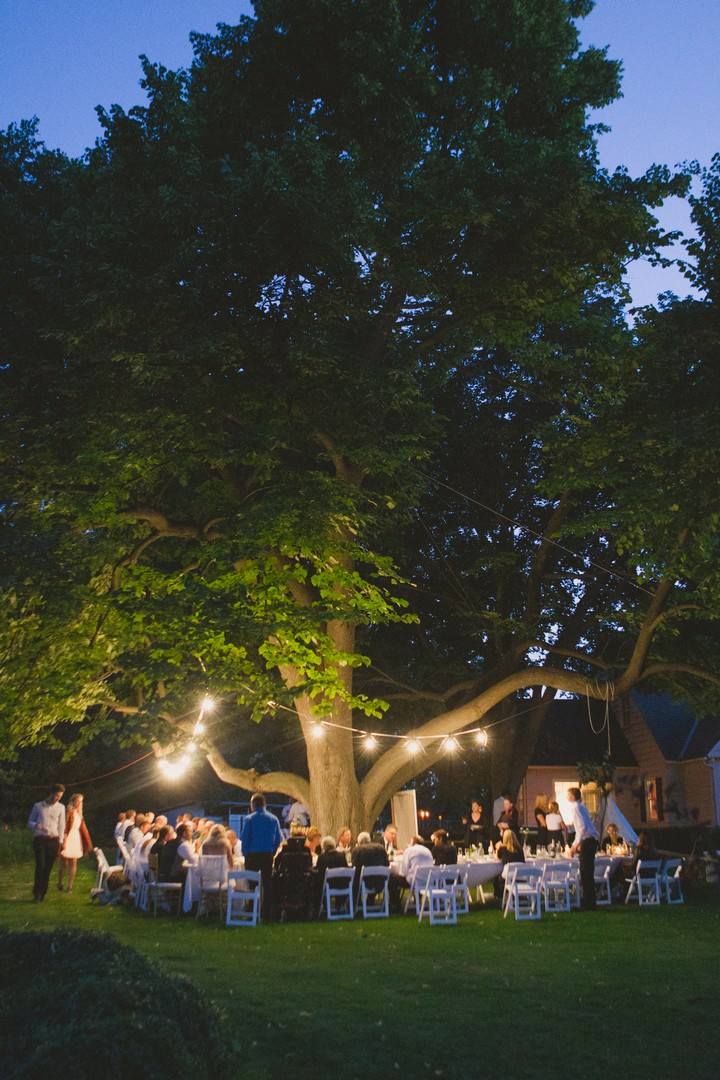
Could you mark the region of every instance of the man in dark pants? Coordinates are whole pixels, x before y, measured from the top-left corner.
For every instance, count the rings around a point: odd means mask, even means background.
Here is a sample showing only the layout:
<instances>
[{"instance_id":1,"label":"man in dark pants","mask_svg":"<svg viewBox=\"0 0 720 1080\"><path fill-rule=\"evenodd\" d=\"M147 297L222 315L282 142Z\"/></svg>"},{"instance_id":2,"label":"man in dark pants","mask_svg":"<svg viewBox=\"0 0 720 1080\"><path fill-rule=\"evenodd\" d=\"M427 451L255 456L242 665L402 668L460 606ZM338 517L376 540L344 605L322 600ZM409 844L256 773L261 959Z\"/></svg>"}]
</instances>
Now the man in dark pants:
<instances>
[{"instance_id":1,"label":"man in dark pants","mask_svg":"<svg viewBox=\"0 0 720 1080\"><path fill-rule=\"evenodd\" d=\"M571 851L571 855L579 853L580 874L582 893L582 908L587 911L595 910L596 906L594 876L595 856L598 846L599 838L588 811L582 802L582 795L580 789L575 786L567 790L567 797L572 805L572 815L575 832L575 838Z\"/></svg>"},{"instance_id":2,"label":"man in dark pants","mask_svg":"<svg viewBox=\"0 0 720 1080\"><path fill-rule=\"evenodd\" d=\"M246 870L260 871L262 879L262 919L267 920L272 909L271 884L274 855L282 842L283 837L278 819L266 809L266 798L260 793L254 793L250 803L252 812L244 821L240 837Z\"/></svg>"},{"instance_id":3,"label":"man in dark pants","mask_svg":"<svg viewBox=\"0 0 720 1080\"><path fill-rule=\"evenodd\" d=\"M33 891L33 899L37 902L44 900L47 891L50 874L65 836L65 807L60 801L65 789L63 785L57 784L52 787L46 799L34 804L27 824L33 831L33 844L35 859L35 873Z\"/></svg>"}]
</instances>

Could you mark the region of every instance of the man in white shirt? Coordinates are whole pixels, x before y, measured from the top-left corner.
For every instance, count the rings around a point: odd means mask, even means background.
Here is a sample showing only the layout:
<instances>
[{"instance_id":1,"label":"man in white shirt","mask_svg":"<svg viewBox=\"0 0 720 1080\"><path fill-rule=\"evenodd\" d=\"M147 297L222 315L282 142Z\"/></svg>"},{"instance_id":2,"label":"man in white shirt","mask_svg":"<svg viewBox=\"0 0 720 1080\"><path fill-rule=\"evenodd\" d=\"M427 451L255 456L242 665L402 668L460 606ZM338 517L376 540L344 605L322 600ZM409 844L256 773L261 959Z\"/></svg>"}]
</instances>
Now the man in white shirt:
<instances>
[{"instance_id":1,"label":"man in white shirt","mask_svg":"<svg viewBox=\"0 0 720 1080\"><path fill-rule=\"evenodd\" d=\"M579 788L573 787L567 790L566 796L571 805L572 813L572 822L575 832L574 842L571 848L571 855L579 854L580 874L582 893L582 909L588 911L596 909L594 877L594 869L595 855L598 847L599 837L587 809L582 802L582 795Z\"/></svg>"},{"instance_id":2,"label":"man in white shirt","mask_svg":"<svg viewBox=\"0 0 720 1080\"><path fill-rule=\"evenodd\" d=\"M33 844L35 859L35 873L33 891L33 898L36 903L45 899L50 875L65 835L65 807L60 801L65 789L63 785L57 784L52 787L46 799L35 804L32 808L27 825L33 830Z\"/></svg>"},{"instance_id":3,"label":"man in white shirt","mask_svg":"<svg viewBox=\"0 0 720 1080\"><path fill-rule=\"evenodd\" d=\"M418 869L424 866L434 866L433 854L424 844L422 837L415 835L403 854L400 863L400 873L411 889Z\"/></svg>"}]
</instances>

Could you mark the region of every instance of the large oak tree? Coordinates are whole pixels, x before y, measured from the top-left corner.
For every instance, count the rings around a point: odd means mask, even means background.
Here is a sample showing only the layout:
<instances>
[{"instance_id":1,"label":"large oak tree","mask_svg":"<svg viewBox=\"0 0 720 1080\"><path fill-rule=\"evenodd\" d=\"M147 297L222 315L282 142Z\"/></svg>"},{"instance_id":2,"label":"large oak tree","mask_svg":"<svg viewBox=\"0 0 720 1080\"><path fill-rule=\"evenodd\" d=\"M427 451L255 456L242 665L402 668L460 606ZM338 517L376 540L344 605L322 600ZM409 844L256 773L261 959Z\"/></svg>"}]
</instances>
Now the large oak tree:
<instances>
[{"instance_id":1,"label":"large oak tree","mask_svg":"<svg viewBox=\"0 0 720 1080\"><path fill-rule=\"evenodd\" d=\"M196 60L188 73L145 63L146 106L103 113L104 137L81 161L68 161L36 144L31 124L3 135L1 214L11 236L1 269L5 301L1 394L5 627L2 633L2 728L6 748L51 736L68 724L85 739L119 724L127 737L169 743L193 728L193 702L210 690L224 702L204 748L217 774L246 788L283 792L306 801L324 828L370 826L391 794L442 753L436 737L544 704L557 689L602 698L652 677L676 689L715 683L703 664L716 639L716 495L705 483L715 453L701 447L706 401L685 395L689 358L663 346L654 331L632 336L622 317L622 270L631 258L661 250L663 239L650 210L683 184L659 167L640 179L601 170L587 113L618 95L618 65L596 49L580 50L576 22L591 6L581 0L306 0L264 0L253 18L194 40ZM237 733L262 720L271 743L286 738L289 716L304 738L301 767L260 770L242 759ZM495 784L517 784L536 733L538 712L494 728ZM352 727L425 737L419 759L397 738L369 762ZM669 384L683 392L686 423L670 446L664 440ZM328 721L322 740L312 735L318 717Z\"/></svg>"}]
</instances>

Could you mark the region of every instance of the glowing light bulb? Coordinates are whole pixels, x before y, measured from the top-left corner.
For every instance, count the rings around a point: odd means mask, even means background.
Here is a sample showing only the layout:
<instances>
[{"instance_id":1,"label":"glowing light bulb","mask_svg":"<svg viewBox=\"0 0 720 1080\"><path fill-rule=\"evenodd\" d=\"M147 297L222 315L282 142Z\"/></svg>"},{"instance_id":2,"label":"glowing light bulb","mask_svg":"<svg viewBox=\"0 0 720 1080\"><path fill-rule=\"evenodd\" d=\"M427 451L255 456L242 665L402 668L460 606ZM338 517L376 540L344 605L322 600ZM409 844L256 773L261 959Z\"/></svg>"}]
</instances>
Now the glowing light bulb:
<instances>
[{"instance_id":1,"label":"glowing light bulb","mask_svg":"<svg viewBox=\"0 0 720 1080\"><path fill-rule=\"evenodd\" d=\"M325 729L324 725L320 722L314 722L310 729L311 735L315 738L320 738L324 737L325 733Z\"/></svg>"},{"instance_id":2,"label":"glowing light bulb","mask_svg":"<svg viewBox=\"0 0 720 1080\"><path fill-rule=\"evenodd\" d=\"M486 730L482 729L476 733L475 737L475 741L478 746L483 749L487 747L488 741L488 735Z\"/></svg>"},{"instance_id":3,"label":"glowing light bulb","mask_svg":"<svg viewBox=\"0 0 720 1080\"><path fill-rule=\"evenodd\" d=\"M195 753L198 748L196 742L192 741L187 744L186 749L189 754Z\"/></svg>"},{"instance_id":4,"label":"glowing light bulb","mask_svg":"<svg viewBox=\"0 0 720 1080\"><path fill-rule=\"evenodd\" d=\"M415 754L419 753L421 749L421 745L418 739L412 738L407 741L407 749L411 754Z\"/></svg>"},{"instance_id":5,"label":"glowing light bulb","mask_svg":"<svg viewBox=\"0 0 720 1080\"><path fill-rule=\"evenodd\" d=\"M204 733L206 729L204 725L201 720L198 720L195 725L193 731L193 735L200 735Z\"/></svg>"},{"instance_id":6,"label":"glowing light bulb","mask_svg":"<svg viewBox=\"0 0 720 1080\"><path fill-rule=\"evenodd\" d=\"M442 745L445 752L451 753L455 752L458 748L458 743L456 739L452 736L447 736L443 741Z\"/></svg>"},{"instance_id":7,"label":"glowing light bulb","mask_svg":"<svg viewBox=\"0 0 720 1080\"><path fill-rule=\"evenodd\" d=\"M366 733L363 739L363 745L366 750L374 750L377 746L377 740L372 733Z\"/></svg>"},{"instance_id":8,"label":"glowing light bulb","mask_svg":"<svg viewBox=\"0 0 720 1080\"><path fill-rule=\"evenodd\" d=\"M209 712L213 710L216 704L214 699L210 696L206 696L202 699L201 706L201 713Z\"/></svg>"}]
</instances>

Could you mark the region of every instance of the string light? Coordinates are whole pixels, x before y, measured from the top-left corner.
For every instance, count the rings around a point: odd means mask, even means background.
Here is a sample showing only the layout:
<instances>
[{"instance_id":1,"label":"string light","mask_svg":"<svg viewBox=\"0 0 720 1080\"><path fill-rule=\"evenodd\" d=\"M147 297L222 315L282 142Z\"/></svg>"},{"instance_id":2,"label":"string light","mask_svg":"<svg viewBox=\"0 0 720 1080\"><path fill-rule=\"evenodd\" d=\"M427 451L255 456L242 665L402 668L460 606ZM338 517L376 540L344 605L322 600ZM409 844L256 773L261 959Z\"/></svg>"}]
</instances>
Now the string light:
<instances>
[{"instance_id":1,"label":"string light","mask_svg":"<svg viewBox=\"0 0 720 1080\"><path fill-rule=\"evenodd\" d=\"M486 729L482 729L475 734L475 741L478 746L482 749L486 748L488 744L488 735Z\"/></svg>"},{"instance_id":2,"label":"string light","mask_svg":"<svg viewBox=\"0 0 720 1080\"><path fill-rule=\"evenodd\" d=\"M317 721L312 724L310 728L310 733L315 739L324 737L325 733L325 728L322 722Z\"/></svg>"},{"instance_id":3,"label":"string light","mask_svg":"<svg viewBox=\"0 0 720 1080\"><path fill-rule=\"evenodd\" d=\"M376 748L378 744L376 737L371 733L366 733L363 738L363 745L366 750L372 750Z\"/></svg>"},{"instance_id":4,"label":"string light","mask_svg":"<svg viewBox=\"0 0 720 1080\"><path fill-rule=\"evenodd\" d=\"M456 739L451 735L449 735L443 740L442 747L446 753L453 753L459 749L459 745Z\"/></svg>"},{"instance_id":5,"label":"string light","mask_svg":"<svg viewBox=\"0 0 720 1080\"><path fill-rule=\"evenodd\" d=\"M412 738L407 741L407 748L410 753L414 755L418 753L422 750L422 746L420 742L417 738Z\"/></svg>"}]
</instances>

